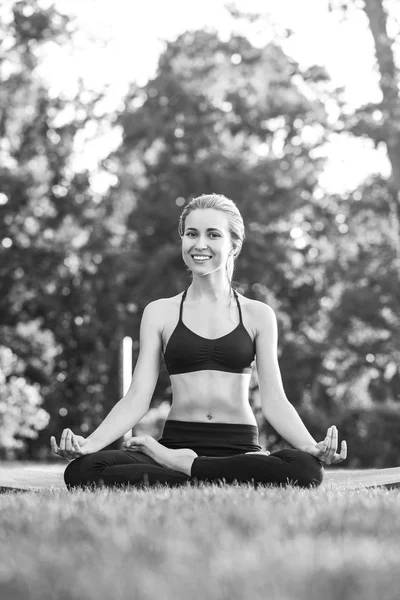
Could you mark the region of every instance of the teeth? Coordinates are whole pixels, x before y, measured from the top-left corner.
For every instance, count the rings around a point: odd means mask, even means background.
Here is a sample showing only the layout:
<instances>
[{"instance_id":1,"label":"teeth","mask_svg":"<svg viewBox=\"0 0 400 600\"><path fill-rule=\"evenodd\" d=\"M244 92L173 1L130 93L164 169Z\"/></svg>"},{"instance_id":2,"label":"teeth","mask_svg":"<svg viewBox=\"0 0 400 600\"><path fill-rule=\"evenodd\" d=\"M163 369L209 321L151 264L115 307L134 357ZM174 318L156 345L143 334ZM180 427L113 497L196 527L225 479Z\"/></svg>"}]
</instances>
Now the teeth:
<instances>
[{"instance_id":1,"label":"teeth","mask_svg":"<svg viewBox=\"0 0 400 600\"><path fill-rule=\"evenodd\" d=\"M193 259L198 260L204 261L209 259L212 257L196 256L197 255L193 256Z\"/></svg>"}]
</instances>

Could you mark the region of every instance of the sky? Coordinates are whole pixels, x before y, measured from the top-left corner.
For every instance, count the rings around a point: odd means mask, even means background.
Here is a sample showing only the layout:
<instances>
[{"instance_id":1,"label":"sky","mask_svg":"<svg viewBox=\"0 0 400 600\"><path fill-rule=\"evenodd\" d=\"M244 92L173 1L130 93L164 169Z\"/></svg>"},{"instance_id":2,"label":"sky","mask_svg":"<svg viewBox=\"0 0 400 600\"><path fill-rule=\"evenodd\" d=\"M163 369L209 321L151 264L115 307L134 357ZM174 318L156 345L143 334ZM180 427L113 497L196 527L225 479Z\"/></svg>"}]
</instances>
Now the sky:
<instances>
[{"instance_id":1,"label":"sky","mask_svg":"<svg viewBox=\"0 0 400 600\"><path fill-rule=\"evenodd\" d=\"M72 96L76 90L78 76L82 76L89 89L101 89L108 83L110 87L105 109L118 108L131 80L143 86L155 73L159 55L163 48L165 39L172 40L185 30L201 28L216 29L222 39L227 39L232 31L238 29L226 10L224 0L203 0L195 2L184 0L115 0L111 3L107 0L40 0L42 7L54 3L59 10L76 18L80 29L74 49L55 47L42 58L41 74L47 80L52 94ZM236 0L235 5L242 10L268 12L268 18L278 29L291 28L295 33L283 43L283 49L305 68L313 64L320 64L326 67L335 85L345 85L345 99L352 108L370 101L379 101L381 97L376 74L373 44L364 13L358 9L342 24L337 13L328 13L328 0ZM370 173L380 172L385 176L389 176L390 168L384 148L373 150L370 144L341 135L335 135L326 150L328 162L319 182L321 188L330 192L343 193L354 188ZM94 132L89 129L78 136L74 168L80 169L87 168L92 171L91 184L100 195L111 182L97 167L98 162L120 143L119 131ZM262 46L272 39L272 28L266 20L259 30L245 28L239 31L249 36L253 44ZM88 46L87 37L93 40Z\"/></svg>"}]
</instances>

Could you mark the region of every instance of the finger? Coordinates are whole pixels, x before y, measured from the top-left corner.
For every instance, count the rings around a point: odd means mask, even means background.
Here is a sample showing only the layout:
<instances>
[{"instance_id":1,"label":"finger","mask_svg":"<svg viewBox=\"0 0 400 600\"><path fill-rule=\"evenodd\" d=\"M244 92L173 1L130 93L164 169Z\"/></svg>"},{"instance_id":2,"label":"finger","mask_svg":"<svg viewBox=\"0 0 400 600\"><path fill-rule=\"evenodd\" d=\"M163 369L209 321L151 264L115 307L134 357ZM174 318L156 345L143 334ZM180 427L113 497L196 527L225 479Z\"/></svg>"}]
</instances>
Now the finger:
<instances>
[{"instance_id":1,"label":"finger","mask_svg":"<svg viewBox=\"0 0 400 600\"><path fill-rule=\"evenodd\" d=\"M332 441L333 428L332 426L328 428L327 433L326 439L327 445L327 450L330 450L331 445Z\"/></svg>"},{"instance_id":2,"label":"finger","mask_svg":"<svg viewBox=\"0 0 400 600\"><path fill-rule=\"evenodd\" d=\"M131 441L126 445L129 447L133 448L137 448L142 447L140 446L142 445L137 442L131 442Z\"/></svg>"},{"instance_id":3,"label":"finger","mask_svg":"<svg viewBox=\"0 0 400 600\"><path fill-rule=\"evenodd\" d=\"M72 430L69 439L71 449L67 451L75 458L81 455L81 448L77 439L76 438L75 434L72 433Z\"/></svg>"},{"instance_id":4,"label":"finger","mask_svg":"<svg viewBox=\"0 0 400 600\"><path fill-rule=\"evenodd\" d=\"M144 440L143 436L135 436L129 439L129 445L132 446L140 446L144 445Z\"/></svg>"},{"instance_id":5,"label":"finger","mask_svg":"<svg viewBox=\"0 0 400 600\"><path fill-rule=\"evenodd\" d=\"M326 458L327 462L330 462L333 458L335 454L334 443L335 443L334 438L334 426L331 426L328 430L326 454ZM337 441L336 439L336 443L337 445Z\"/></svg>"},{"instance_id":6,"label":"finger","mask_svg":"<svg viewBox=\"0 0 400 600\"><path fill-rule=\"evenodd\" d=\"M68 433L68 429L64 429L61 436L60 443L60 450L64 452L65 451L65 447L66 439Z\"/></svg>"},{"instance_id":7,"label":"finger","mask_svg":"<svg viewBox=\"0 0 400 600\"><path fill-rule=\"evenodd\" d=\"M61 450L61 448L57 445L55 437L52 436L50 440L52 449L53 452L59 456L63 458L67 458L66 454L65 452Z\"/></svg>"},{"instance_id":8,"label":"finger","mask_svg":"<svg viewBox=\"0 0 400 600\"><path fill-rule=\"evenodd\" d=\"M331 459L332 434L332 427L330 427L327 431L327 435L323 443L322 450L320 450L320 455L317 457L324 462L330 463Z\"/></svg>"},{"instance_id":9,"label":"finger","mask_svg":"<svg viewBox=\"0 0 400 600\"><path fill-rule=\"evenodd\" d=\"M336 454L338 441L338 434L337 430L335 426L332 426L331 431L331 444L329 452L329 457L332 461L333 460Z\"/></svg>"},{"instance_id":10,"label":"finger","mask_svg":"<svg viewBox=\"0 0 400 600\"><path fill-rule=\"evenodd\" d=\"M327 464L331 464L333 460L335 454L332 450L333 446L333 426L331 426L328 430L328 441L326 450L324 460Z\"/></svg>"},{"instance_id":11,"label":"finger","mask_svg":"<svg viewBox=\"0 0 400 600\"><path fill-rule=\"evenodd\" d=\"M64 455L59 446L58 447L56 442L54 442L54 452L58 455L62 457L64 457Z\"/></svg>"},{"instance_id":12,"label":"finger","mask_svg":"<svg viewBox=\"0 0 400 600\"><path fill-rule=\"evenodd\" d=\"M66 430L65 441L65 447L64 449L66 453L66 457L69 457L69 454L73 451L72 440L73 432L69 429Z\"/></svg>"},{"instance_id":13,"label":"finger","mask_svg":"<svg viewBox=\"0 0 400 600\"><path fill-rule=\"evenodd\" d=\"M344 460L347 458L347 442L343 440L341 446L341 451L340 455L343 461Z\"/></svg>"},{"instance_id":14,"label":"finger","mask_svg":"<svg viewBox=\"0 0 400 600\"><path fill-rule=\"evenodd\" d=\"M72 443L72 439L73 435L74 435L70 429L68 429L67 432L65 445L65 449L67 453L69 453L73 452L74 448Z\"/></svg>"},{"instance_id":15,"label":"finger","mask_svg":"<svg viewBox=\"0 0 400 600\"><path fill-rule=\"evenodd\" d=\"M51 436L50 439L50 443L52 451L56 454L59 454L59 448L57 445L56 440L54 436Z\"/></svg>"},{"instance_id":16,"label":"finger","mask_svg":"<svg viewBox=\"0 0 400 600\"><path fill-rule=\"evenodd\" d=\"M71 443L71 439L72 431L68 428L63 430L60 442L60 455L64 458L70 460L75 457L71 454L74 452Z\"/></svg>"},{"instance_id":17,"label":"finger","mask_svg":"<svg viewBox=\"0 0 400 600\"><path fill-rule=\"evenodd\" d=\"M335 463L338 463L344 461L347 457L347 445L345 441L342 441L341 448L341 452L340 454L336 454L333 461L331 462Z\"/></svg>"},{"instance_id":18,"label":"finger","mask_svg":"<svg viewBox=\"0 0 400 600\"><path fill-rule=\"evenodd\" d=\"M144 440L143 436L133 436L129 441L134 444L138 445L142 444Z\"/></svg>"},{"instance_id":19,"label":"finger","mask_svg":"<svg viewBox=\"0 0 400 600\"><path fill-rule=\"evenodd\" d=\"M331 442L331 428L328 428L327 433L327 435L324 440L323 447L323 451L324 455L328 456L330 448Z\"/></svg>"},{"instance_id":20,"label":"finger","mask_svg":"<svg viewBox=\"0 0 400 600\"><path fill-rule=\"evenodd\" d=\"M81 448L78 441L74 435L72 435L71 439L72 447L76 454L76 452L80 452Z\"/></svg>"}]
</instances>

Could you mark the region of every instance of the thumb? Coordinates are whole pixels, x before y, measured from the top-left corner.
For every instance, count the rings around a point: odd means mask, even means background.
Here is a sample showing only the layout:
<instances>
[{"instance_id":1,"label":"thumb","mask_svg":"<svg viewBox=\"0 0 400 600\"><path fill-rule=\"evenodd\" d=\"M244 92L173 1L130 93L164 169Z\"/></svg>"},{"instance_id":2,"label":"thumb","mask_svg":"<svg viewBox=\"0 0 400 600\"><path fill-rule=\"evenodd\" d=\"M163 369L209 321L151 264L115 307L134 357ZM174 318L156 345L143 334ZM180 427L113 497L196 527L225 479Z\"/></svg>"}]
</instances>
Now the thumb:
<instances>
[{"instance_id":1,"label":"thumb","mask_svg":"<svg viewBox=\"0 0 400 600\"><path fill-rule=\"evenodd\" d=\"M87 438L85 438L82 436L75 434L73 434L73 440L76 442L81 446L82 446L87 443Z\"/></svg>"},{"instance_id":2,"label":"thumb","mask_svg":"<svg viewBox=\"0 0 400 600\"><path fill-rule=\"evenodd\" d=\"M79 449L83 447L87 444L88 440L84 438L81 436L73 435L72 438L73 445L74 445L76 449Z\"/></svg>"}]
</instances>

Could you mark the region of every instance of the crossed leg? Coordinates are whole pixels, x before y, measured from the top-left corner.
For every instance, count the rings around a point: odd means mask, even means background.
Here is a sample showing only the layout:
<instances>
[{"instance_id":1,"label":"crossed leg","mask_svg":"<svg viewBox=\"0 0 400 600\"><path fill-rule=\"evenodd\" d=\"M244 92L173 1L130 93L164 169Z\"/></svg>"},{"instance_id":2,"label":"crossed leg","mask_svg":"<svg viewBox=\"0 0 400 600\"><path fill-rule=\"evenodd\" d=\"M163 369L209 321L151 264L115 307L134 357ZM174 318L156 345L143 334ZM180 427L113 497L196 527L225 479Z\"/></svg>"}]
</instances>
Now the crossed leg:
<instances>
[{"instance_id":1,"label":"crossed leg","mask_svg":"<svg viewBox=\"0 0 400 600\"><path fill-rule=\"evenodd\" d=\"M285 485L289 483L303 487L319 486L322 482L324 471L321 462L311 455L299 450L284 449L268 455L261 453L238 454L228 457L214 457L198 456L194 459L183 456L185 463L182 467L177 459L175 469L160 465L155 459L139 451L113 450L105 450L79 457L68 464L64 472L64 480L69 490L75 487L122 486L131 485L135 486L165 484L170 487L180 486L186 482L194 480L207 482L242 483Z\"/></svg>"},{"instance_id":2,"label":"crossed leg","mask_svg":"<svg viewBox=\"0 0 400 600\"><path fill-rule=\"evenodd\" d=\"M188 475L176 470L162 466L152 458L139 451L113 450L102 450L95 453L85 455L75 459L68 464L64 472L64 480L68 489L80 487L84 488L89 487L93 488L105 486L124 486L131 485L139 487L156 485L157 483L166 484L171 487L179 486L190 479Z\"/></svg>"},{"instance_id":3,"label":"crossed leg","mask_svg":"<svg viewBox=\"0 0 400 600\"><path fill-rule=\"evenodd\" d=\"M240 454L229 457L210 457L200 456L194 459L191 469L190 476L200 481L214 481L221 480L229 484L235 481L239 483L252 482L256 487L260 484L286 485L290 483L301 487L311 487L318 486L323 482L324 472L322 464L317 458L308 453L294 449L283 449L268 455L262 453Z\"/></svg>"}]
</instances>

